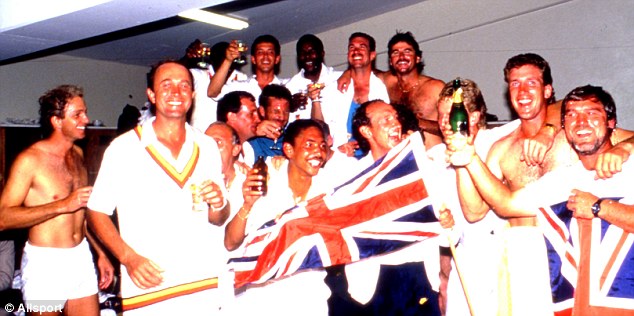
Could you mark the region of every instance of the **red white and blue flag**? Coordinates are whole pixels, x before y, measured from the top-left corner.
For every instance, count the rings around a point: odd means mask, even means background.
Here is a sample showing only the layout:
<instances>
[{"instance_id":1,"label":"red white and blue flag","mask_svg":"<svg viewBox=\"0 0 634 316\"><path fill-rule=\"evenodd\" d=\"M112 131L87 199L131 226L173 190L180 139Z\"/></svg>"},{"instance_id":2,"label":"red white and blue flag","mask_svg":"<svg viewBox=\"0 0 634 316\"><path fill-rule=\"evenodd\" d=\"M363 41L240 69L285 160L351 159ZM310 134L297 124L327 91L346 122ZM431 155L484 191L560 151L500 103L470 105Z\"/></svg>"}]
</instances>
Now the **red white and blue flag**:
<instances>
[{"instance_id":1,"label":"red white and blue flag","mask_svg":"<svg viewBox=\"0 0 634 316\"><path fill-rule=\"evenodd\" d=\"M328 194L321 195L287 211L280 217L267 223L255 232L247 236L244 243L245 247L242 257L233 259L229 262L235 272L235 286L238 288L249 283L262 283L272 279L290 275L302 270L349 263L398 250L417 242L436 242L442 230L434 211L431 198L423 178L423 172L427 159L420 134L414 134L393 149L384 157L355 177Z\"/></svg>"},{"instance_id":2,"label":"red white and blue flag","mask_svg":"<svg viewBox=\"0 0 634 316\"><path fill-rule=\"evenodd\" d=\"M601 219L586 220L573 218L571 211L566 208L566 201L540 209L538 216L547 244L553 299L555 306L555 315L571 315L574 311L574 315L634 315L634 239L634 235ZM622 198L611 198L618 201Z\"/></svg>"}]
</instances>

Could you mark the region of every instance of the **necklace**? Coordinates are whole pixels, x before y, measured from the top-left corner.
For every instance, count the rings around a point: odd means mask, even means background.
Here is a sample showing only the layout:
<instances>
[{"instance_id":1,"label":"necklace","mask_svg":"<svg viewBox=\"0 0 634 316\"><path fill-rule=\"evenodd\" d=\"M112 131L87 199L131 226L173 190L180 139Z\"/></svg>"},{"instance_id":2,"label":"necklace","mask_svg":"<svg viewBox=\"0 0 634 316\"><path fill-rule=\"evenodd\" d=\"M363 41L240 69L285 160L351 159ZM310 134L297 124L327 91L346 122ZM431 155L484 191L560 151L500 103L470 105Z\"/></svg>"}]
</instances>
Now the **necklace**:
<instances>
[{"instance_id":1,"label":"necklace","mask_svg":"<svg viewBox=\"0 0 634 316\"><path fill-rule=\"evenodd\" d=\"M417 79L415 84L409 87L409 89L405 89L402 84L400 80L397 80L398 86L402 93L408 93L418 87L420 81L421 80Z\"/></svg>"}]
</instances>

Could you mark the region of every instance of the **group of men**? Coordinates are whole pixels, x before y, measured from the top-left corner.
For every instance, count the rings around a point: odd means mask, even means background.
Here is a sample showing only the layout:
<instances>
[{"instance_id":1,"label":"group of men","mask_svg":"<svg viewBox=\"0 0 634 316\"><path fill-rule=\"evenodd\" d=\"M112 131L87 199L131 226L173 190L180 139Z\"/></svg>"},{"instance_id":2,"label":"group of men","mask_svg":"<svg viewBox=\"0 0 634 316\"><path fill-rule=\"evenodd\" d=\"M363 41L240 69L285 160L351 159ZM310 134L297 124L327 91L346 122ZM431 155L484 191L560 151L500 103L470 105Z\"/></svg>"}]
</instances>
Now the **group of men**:
<instances>
[{"instance_id":1,"label":"group of men","mask_svg":"<svg viewBox=\"0 0 634 316\"><path fill-rule=\"evenodd\" d=\"M484 98L474 82L462 79L465 104L470 117L470 136L465 143L452 133L448 121L453 86L423 74L422 52L412 34L399 32L388 42L389 72L374 70L376 42L368 33L353 33L348 40L348 70L339 73L324 64L324 45L315 35L304 35L296 42L299 73L289 80L277 78L281 44L271 34L258 37L250 47L254 76L246 78L235 71L235 60L241 55L236 40L225 45L224 58L209 69L190 69L177 61L165 61L153 66L148 76L147 96L154 116L115 139L106 150L94 187L88 185L81 149L73 143L84 137L88 119L81 88L64 84L40 97L41 124L45 137L16 157L0 200L0 229L29 228L29 235L22 259L23 298L27 302L59 300L67 315L98 315L97 290L109 287L114 270L105 253L110 252L121 264L121 294L126 315L141 315L246 313L334 315L389 312L458 315L551 315L562 313L577 315L624 315L634 312L634 285L630 283L627 258L634 239L631 194L627 190L632 132L616 129L616 110L612 97L600 87L584 86L569 92L560 104L555 104L549 64L538 54L522 54L510 58L504 70L510 102L520 119L499 128L486 130ZM365 264L302 273L269 284L248 286L235 295L226 259L239 253L247 236L288 209L327 192L375 163L408 138L423 134L424 147L417 154L425 167L423 180L434 201L434 213L444 227L454 226L459 235L453 264L450 256L440 256L436 269L420 256L405 257L416 266L394 264L389 256L367 260ZM393 281L402 285L398 295L430 287L441 294L432 302L382 298L378 275L386 265L398 267ZM614 253L602 249L601 229L620 241ZM257 157L268 157L268 178L251 168ZM597 274L598 255L611 258L606 269ZM546 208L564 201L564 212ZM97 254L97 275L88 242ZM621 189L609 190L602 184L617 183ZM116 211L119 226L114 225L110 216ZM256 189L266 181L269 193ZM427 270L425 277L412 274Z\"/></svg>"}]
</instances>

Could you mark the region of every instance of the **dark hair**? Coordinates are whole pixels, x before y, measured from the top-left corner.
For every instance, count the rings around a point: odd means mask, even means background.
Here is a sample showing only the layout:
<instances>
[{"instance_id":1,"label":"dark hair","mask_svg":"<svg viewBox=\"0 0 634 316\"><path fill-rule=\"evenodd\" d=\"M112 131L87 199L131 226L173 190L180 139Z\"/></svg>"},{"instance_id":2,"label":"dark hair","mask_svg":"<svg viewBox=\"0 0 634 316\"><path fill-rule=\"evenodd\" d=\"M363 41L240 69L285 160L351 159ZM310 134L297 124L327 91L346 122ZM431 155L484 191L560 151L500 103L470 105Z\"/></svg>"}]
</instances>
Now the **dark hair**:
<instances>
[{"instance_id":1,"label":"dark hair","mask_svg":"<svg viewBox=\"0 0 634 316\"><path fill-rule=\"evenodd\" d=\"M265 111L269 105L269 98L283 99L288 101L289 107L292 103L292 96L289 90L284 86L276 84L269 84L263 88L258 100L261 107L264 107Z\"/></svg>"},{"instance_id":2,"label":"dark hair","mask_svg":"<svg viewBox=\"0 0 634 316\"><path fill-rule=\"evenodd\" d=\"M314 48L317 52L324 52L324 48L323 43L318 37L312 34L306 34L302 36L301 36L297 42L296 45L296 52L298 56L301 52L302 46L307 43L309 43L313 44Z\"/></svg>"},{"instance_id":3,"label":"dark hair","mask_svg":"<svg viewBox=\"0 0 634 316\"><path fill-rule=\"evenodd\" d=\"M487 109L486 104L480 89L474 81L467 79L460 79L461 86L463 91L463 102L469 113L476 111L481 112L480 119L477 125L481 128L484 128L486 125L486 115ZM453 81L448 81L440 92L439 99L447 98L452 96L454 92L453 85Z\"/></svg>"},{"instance_id":4,"label":"dark hair","mask_svg":"<svg viewBox=\"0 0 634 316\"><path fill-rule=\"evenodd\" d=\"M392 47L396 44L400 42L404 42L408 44L413 47L416 56L420 58L420 62L416 64L419 73L423 71L424 67L424 63L422 57L422 51L421 51L418 43L411 32L398 32L389 40L387 47L388 49L388 56L390 56L393 50ZM390 64L391 70L393 68Z\"/></svg>"},{"instance_id":5,"label":"dark hair","mask_svg":"<svg viewBox=\"0 0 634 316\"><path fill-rule=\"evenodd\" d=\"M403 134L406 134L410 132L416 132L421 130L418 119L415 114L410 107L404 104L396 103L390 105L397 111L398 119L401 125ZM423 134L420 135L424 138Z\"/></svg>"},{"instance_id":6,"label":"dark hair","mask_svg":"<svg viewBox=\"0 0 634 316\"><path fill-rule=\"evenodd\" d=\"M585 101L585 100L598 102L602 104L606 114L606 120L609 121L614 119L616 124L617 114L615 102L611 95L600 86L585 85L580 87L575 88L564 97L561 108L561 124L564 125L567 104L571 101ZM610 127L608 137L611 133L612 129Z\"/></svg>"},{"instance_id":7,"label":"dark hair","mask_svg":"<svg viewBox=\"0 0 634 316\"><path fill-rule=\"evenodd\" d=\"M267 35L262 35L257 37L254 41L251 47L254 51L256 49L256 45L257 45L261 43L269 43L273 44L276 56L279 56L281 50L279 41L272 35L266 34Z\"/></svg>"},{"instance_id":8,"label":"dark hair","mask_svg":"<svg viewBox=\"0 0 634 316\"><path fill-rule=\"evenodd\" d=\"M375 39L371 36L365 33L361 32L355 32L350 35L348 42L355 38L360 37L366 39L367 41L368 39L370 52L375 52L376 50L376 43Z\"/></svg>"},{"instance_id":9,"label":"dark hair","mask_svg":"<svg viewBox=\"0 0 634 316\"><path fill-rule=\"evenodd\" d=\"M159 62L153 65L152 66L149 72L146 76L147 80L147 87L153 91L154 91L154 82L157 70L162 66L169 63L172 63L183 66L187 69L187 67L183 62L176 60L171 59L168 59L160 61ZM192 85L192 89L194 89L194 79L192 74L188 69L187 71L188 75Z\"/></svg>"},{"instance_id":10,"label":"dark hair","mask_svg":"<svg viewBox=\"0 0 634 316\"><path fill-rule=\"evenodd\" d=\"M78 97L83 97L83 88L75 85L61 85L44 93L38 100L40 107L39 111L40 117L40 125L43 138L49 137L53 131L53 127L50 119L53 117L65 118L65 114L64 111L71 98Z\"/></svg>"},{"instance_id":11,"label":"dark hair","mask_svg":"<svg viewBox=\"0 0 634 316\"><path fill-rule=\"evenodd\" d=\"M211 123L207 129L208 129L215 126L221 126L227 128L231 131L232 139L232 144L235 145L240 144L240 140L236 130L225 122L220 121L216 121L212 123Z\"/></svg>"},{"instance_id":12,"label":"dark hair","mask_svg":"<svg viewBox=\"0 0 634 316\"><path fill-rule=\"evenodd\" d=\"M370 148L369 141L363 136L359 130L363 126L367 126L371 124L370 119L367 114L367 107L371 104L384 101L377 99L373 100L367 101L360 105L355 112L353 116L352 123L352 137L357 141L359 148L365 156L369 152Z\"/></svg>"},{"instance_id":13,"label":"dark hair","mask_svg":"<svg viewBox=\"0 0 634 316\"><path fill-rule=\"evenodd\" d=\"M216 73L222 64L226 56L226 49L228 48L229 44L228 42L218 42L212 46L210 50L211 54L211 63L213 68ZM233 67L233 62L232 64L232 69Z\"/></svg>"},{"instance_id":14,"label":"dark hair","mask_svg":"<svg viewBox=\"0 0 634 316\"><path fill-rule=\"evenodd\" d=\"M217 120L223 122L227 122L227 113L238 113L240 109L241 103L241 99L246 98L254 102L255 102L254 96L248 92L244 91L233 91L228 93L218 101L217 108Z\"/></svg>"},{"instance_id":15,"label":"dark hair","mask_svg":"<svg viewBox=\"0 0 634 316\"><path fill-rule=\"evenodd\" d=\"M315 121L320 125L325 138L326 138L329 136L331 136L331 133L329 125L325 121L318 119L312 119Z\"/></svg>"},{"instance_id":16,"label":"dark hair","mask_svg":"<svg viewBox=\"0 0 634 316\"><path fill-rule=\"evenodd\" d=\"M537 54L533 53L527 53L518 55L512 57L508 60L504 69L505 82L508 83L510 71L514 69L519 68L526 65L532 65L538 68L542 73L542 79L544 85L551 85L552 89L552 93L550 98L546 101L550 104L555 101L555 91L552 85L553 81L549 64L544 58Z\"/></svg>"},{"instance_id":17,"label":"dark hair","mask_svg":"<svg viewBox=\"0 0 634 316\"><path fill-rule=\"evenodd\" d=\"M288 143L292 146L296 145L295 144L295 140L301 132L311 127L315 127L321 132L324 139L326 138L324 134L322 126L315 120L311 119L300 119L292 122L288 126L284 132L283 139L283 143Z\"/></svg>"}]
</instances>

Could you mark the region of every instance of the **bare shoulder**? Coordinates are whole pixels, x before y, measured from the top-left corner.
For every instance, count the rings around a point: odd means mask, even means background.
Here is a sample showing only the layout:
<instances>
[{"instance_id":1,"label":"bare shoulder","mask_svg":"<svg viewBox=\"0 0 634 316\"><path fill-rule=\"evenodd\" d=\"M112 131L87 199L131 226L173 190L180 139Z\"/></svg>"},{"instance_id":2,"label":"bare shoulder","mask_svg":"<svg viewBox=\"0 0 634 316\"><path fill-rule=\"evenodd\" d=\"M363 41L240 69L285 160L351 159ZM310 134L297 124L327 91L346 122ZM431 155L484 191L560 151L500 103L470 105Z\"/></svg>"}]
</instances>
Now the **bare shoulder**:
<instances>
[{"instance_id":1,"label":"bare shoulder","mask_svg":"<svg viewBox=\"0 0 634 316\"><path fill-rule=\"evenodd\" d=\"M389 88L393 87L396 88L398 83L398 78L390 71L386 71L384 72L375 72L376 76L383 81L384 85Z\"/></svg>"},{"instance_id":2,"label":"bare shoulder","mask_svg":"<svg viewBox=\"0 0 634 316\"><path fill-rule=\"evenodd\" d=\"M517 129L512 132L502 137L491 145L491 148L488 155L489 158L493 158L499 160L504 156L512 153L513 146L518 142L519 138L519 129Z\"/></svg>"},{"instance_id":3,"label":"bare shoulder","mask_svg":"<svg viewBox=\"0 0 634 316\"><path fill-rule=\"evenodd\" d=\"M634 131L624 129L616 127L613 131L611 137L611 141L613 145L617 144L621 142L634 136Z\"/></svg>"},{"instance_id":4,"label":"bare shoulder","mask_svg":"<svg viewBox=\"0 0 634 316\"><path fill-rule=\"evenodd\" d=\"M421 86L426 87L432 88L440 90L445 86L444 82L438 79L431 77L423 75L421 75Z\"/></svg>"},{"instance_id":5,"label":"bare shoulder","mask_svg":"<svg viewBox=\"0 0 634 316\"><path fill-rule=\"evenodd\" d=\"M20 173L37 170L38 166L41 166L45 159L44 155L44 150L45 146L42 141L39 141L30 146L18 154L12 165L11 169L15 171L20 171Z\"/></svg>"}]
</instances>

